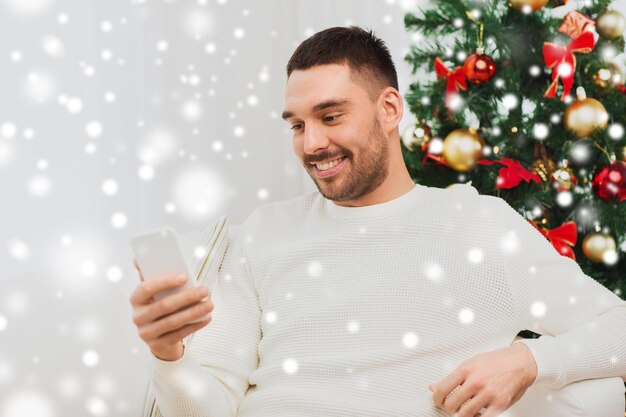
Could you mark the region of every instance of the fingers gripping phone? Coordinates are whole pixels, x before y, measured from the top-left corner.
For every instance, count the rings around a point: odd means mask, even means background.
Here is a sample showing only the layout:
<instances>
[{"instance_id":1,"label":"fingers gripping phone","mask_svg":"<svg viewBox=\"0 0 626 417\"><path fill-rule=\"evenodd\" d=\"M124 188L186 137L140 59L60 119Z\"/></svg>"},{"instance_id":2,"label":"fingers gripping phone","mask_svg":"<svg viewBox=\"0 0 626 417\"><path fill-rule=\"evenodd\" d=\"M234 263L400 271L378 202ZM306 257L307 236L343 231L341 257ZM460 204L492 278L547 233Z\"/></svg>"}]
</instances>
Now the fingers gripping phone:
<instances>
[{"instance_id":1,"label":"fingers gripping phone","mask_svg":"<svg viewBox=\"0 0 626 417\"><path fill-rule=\"evenodd\" d=\"M131 240L131 246L140 269L145 280L149 280L161 276L169 274L183 274L187 277L187 281L182 285L178 287L164 290L154 295L154 300L157 301L164 297L187 289L197 287L195 277L192 277L180 247L175 229L171 227L165 227L137 236Z\"/></svg>"}]
</instances>

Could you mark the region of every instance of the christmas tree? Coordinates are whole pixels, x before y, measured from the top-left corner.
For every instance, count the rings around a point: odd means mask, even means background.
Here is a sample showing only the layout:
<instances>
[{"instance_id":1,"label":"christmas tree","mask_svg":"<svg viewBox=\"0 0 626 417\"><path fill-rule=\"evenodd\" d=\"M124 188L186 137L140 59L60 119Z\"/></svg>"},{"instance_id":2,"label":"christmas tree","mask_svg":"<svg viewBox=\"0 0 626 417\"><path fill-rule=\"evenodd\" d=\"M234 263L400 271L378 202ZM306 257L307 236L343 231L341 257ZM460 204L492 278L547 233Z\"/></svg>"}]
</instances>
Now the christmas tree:
<instances>
[{"instance_id":1,"label":"christmas tree","mask_svg":"<svg viewBox=\"0 0 626 417\"><path fill-rule=\"evenodd\" d=\"M564 0L430 0L431 8L405 15L405 27L414 33L415 42L405 59L412 65L416 79L405 96L411 112L416 116L416 123L402 133L404 159L415 182L443 188L457 183L469 183L481 193L503 198L542 233L562 255L574 258L584 272L623 298L626 292L626 138L623 133L626 120L626 92L624 73L617 61L624 48L625 18L605 0L586 0L575 5Z\"/></svg>"}]
</instances>

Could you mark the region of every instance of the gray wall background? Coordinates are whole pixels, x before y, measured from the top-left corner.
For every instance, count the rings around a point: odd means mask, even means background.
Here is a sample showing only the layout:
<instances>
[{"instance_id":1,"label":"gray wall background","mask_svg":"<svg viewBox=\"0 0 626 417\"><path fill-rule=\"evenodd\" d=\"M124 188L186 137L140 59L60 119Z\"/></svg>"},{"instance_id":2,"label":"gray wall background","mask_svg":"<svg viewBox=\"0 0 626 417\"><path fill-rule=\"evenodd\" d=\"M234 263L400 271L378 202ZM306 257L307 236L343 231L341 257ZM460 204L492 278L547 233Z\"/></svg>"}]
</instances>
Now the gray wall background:
<instances>
[{"instance_id":1,"label":"gray wall background","mask_svg":"<svg viewBox=\"0 0 626 417\"><path fill-rule=\"evenodd\" d=\"M188 236L208 225L218 216L226 213L233 224L240 224L256 206L268 202L289 199L316 188L292 153L289 130L281 119L285 64L298 43L315 32L331 26L351 24L367 26L387 41L397 66L402 94L415 79L403 58L414 38L404 30L403 14L425 0L312 1L264 0L0 0L0 267L0 417L115 416L139 416L148 377L150 353L135 332L128 299L137 282L128 240L141 232L167 224ZM626 14L626 0L619 0L614 6ZM407 110L400 129L412 122Z\"/></svg>"}]
</instances>

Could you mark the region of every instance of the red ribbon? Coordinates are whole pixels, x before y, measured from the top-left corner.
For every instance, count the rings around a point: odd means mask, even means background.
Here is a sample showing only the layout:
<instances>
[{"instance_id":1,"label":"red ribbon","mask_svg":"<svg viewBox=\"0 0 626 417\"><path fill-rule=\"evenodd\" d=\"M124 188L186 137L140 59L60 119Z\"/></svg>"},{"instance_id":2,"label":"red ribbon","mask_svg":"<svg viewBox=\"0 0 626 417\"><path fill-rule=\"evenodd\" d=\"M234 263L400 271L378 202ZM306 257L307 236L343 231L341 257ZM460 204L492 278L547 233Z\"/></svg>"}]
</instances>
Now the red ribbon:
<instances>
[{"instance_id":1,"label":"red ribbon","mask_svg":"<svg viewBox=\"0 0 626 417\"><path fill-rule=\"evenodd\" d=\"M564 47L548 42L544 42L543 49L543 53L544 59L548 68L552 69L552 83L546 91L543 97L555 97L558 86L559 79L561 79L564 87L561 97L562 102L568 94L573 86L576 63L574 52L583 53L589 53L595 47L594 33L586 31ZM569 74L560 74L560 70L564 64L572 69Z\"/></svg>"},{"instance_id":2,"label":"red ribbon","mask_svg":"<svg viewBox=\"0 0 626 417\"><path fill-rule=\"evenodd\" d=\"M500 160L490 160L484 159L476 161L478 164L487 165L492 165L498 163L503 165L506 167L500 168L497 180L496 181L496 188L513 188L520 184L522 180L526 181L528 184L531 180L537 183L541 182L540 178L536 173L526 170L519 161L508 158L504 158Z\"/></svg>"},{"instance_id":3,"label":"red ribbon","mask_svg":"<svg viewBox=\"0 0 626 417\"><path fill-rule=\"evenodd\" d=\"M537 227L533 222L529 221L539 232L551 242L553 246L562 256L566 256L575 260L575 255L572 248L576 243L577 237L577 232L576 223L573 221L569 221L556 228L551 230Z\"/></svg>"},{"instance_id":4,"label":"red ribbon","mask_svg":"<svg viewBox=\"0 0 626 417\"><path fill-rule=\"evenodd\" d=\"M422 160L422 164L424 164L427 160L428 159L432 159L445 166L450 167L443 157L429 152L427 152L423 158Z\"/></svg>"},{"instance_id":5,"label":"red ribbon","mask_svg":"<svg viewBox=\"0 0 626 417\"><path fill-rule=\"evenodd\" d=\"M452 110L452 101L453 94L457 94L459 90L466 90L467 86L466 77L462 67L458 67L452 71L448 69L440 58L435 58L434 64L436 72L439 78L447 78L446 101L446 105L449 110Z\"/></svg>"}]
</instances>

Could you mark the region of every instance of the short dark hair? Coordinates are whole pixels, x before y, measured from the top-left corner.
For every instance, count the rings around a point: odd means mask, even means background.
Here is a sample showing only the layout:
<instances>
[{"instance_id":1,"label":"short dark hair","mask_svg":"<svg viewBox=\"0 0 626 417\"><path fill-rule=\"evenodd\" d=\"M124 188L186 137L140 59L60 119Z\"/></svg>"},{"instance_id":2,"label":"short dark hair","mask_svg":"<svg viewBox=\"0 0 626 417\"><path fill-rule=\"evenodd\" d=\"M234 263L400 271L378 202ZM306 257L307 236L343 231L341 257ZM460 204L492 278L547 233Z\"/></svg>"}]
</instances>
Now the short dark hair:
<instances>
[{"instance_id":1,"label":"short dark hair","mask_svg":"<svg viewBox=\"0 0 626 417\"><path fill-rule=\"evenodd\" d=\"M391 86L398 90L397 72L389 51L383 40L375 36L372 30L368 31L355 26L347 27L332 27L316 33L302 42L297 48L291 57L286 68L288 78L294 70L304 70L318 65L331 64L348 64L351 71L361 78L374 101L380 89ZM373 78L379 82L373 83L367 78Z\"/></svg>"}]
</instances>

